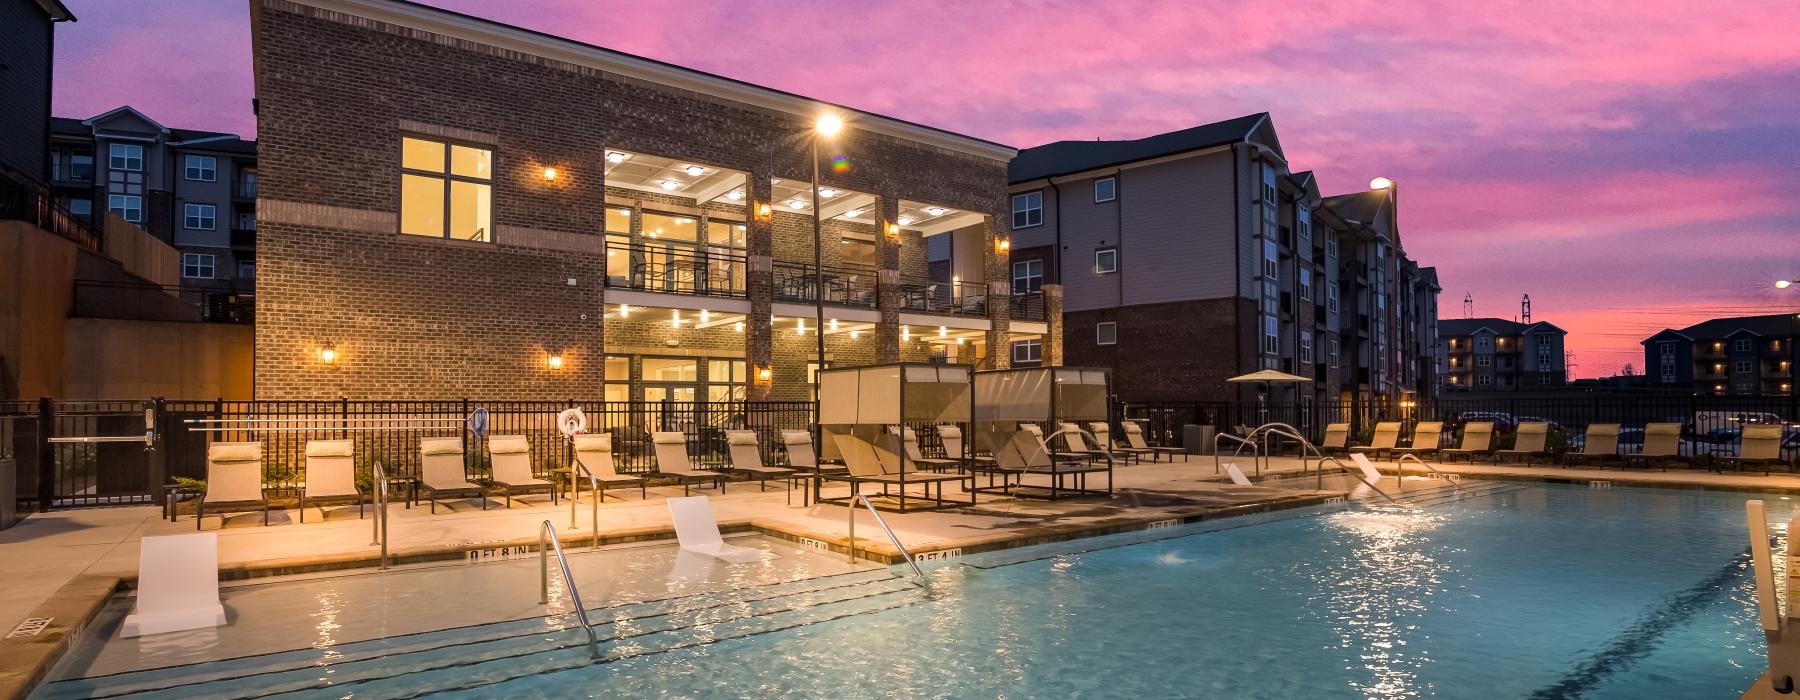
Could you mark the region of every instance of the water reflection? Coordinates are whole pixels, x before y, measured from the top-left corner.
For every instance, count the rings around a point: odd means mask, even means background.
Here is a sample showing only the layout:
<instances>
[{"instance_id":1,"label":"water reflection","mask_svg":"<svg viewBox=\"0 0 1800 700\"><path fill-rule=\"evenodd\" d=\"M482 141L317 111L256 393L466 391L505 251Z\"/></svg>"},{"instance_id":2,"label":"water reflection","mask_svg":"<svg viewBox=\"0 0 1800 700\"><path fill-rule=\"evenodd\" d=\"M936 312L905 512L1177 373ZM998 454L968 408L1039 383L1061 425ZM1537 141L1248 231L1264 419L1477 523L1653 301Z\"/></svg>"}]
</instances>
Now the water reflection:
<instances>
[{"instance_id":1,"label":"water reflection","mask_svg":"<svg viewBox=\"0 0 1800 700\"><path fill-rule=\"evenodd\" d=\"M1430 598L1446 590L1445 577L1457 572L1432 554L1430 533L1445 524L1445 516L1407 508L1390 508L1340 512L1324 519L1338 557L1327 554L1324 567L1308 567L1300 571L1322 593L1324 606L1339 647L1368 673L1367 681L1351 680L1351 684L1367 698L1415 698L1431 690L1419 677L1424 667L1432 661L1429 635L1417 623L1428 611Z\"/></svg>"}]
</instances>

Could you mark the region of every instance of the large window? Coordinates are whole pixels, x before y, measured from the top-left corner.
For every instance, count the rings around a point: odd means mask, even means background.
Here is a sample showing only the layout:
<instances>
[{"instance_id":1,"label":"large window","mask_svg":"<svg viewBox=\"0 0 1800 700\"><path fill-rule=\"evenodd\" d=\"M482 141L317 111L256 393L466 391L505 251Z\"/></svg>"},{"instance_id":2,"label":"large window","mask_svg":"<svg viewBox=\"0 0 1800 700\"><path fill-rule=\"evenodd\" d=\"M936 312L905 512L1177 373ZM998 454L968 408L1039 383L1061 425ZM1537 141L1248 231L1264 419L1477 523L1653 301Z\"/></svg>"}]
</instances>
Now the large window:
<instances>
[{"instance_id":1,"label":"large window","mask_svg":"<svg viewBox=\"0 0 1800 700\"><path fill-rule=\"evenodd\" d=\"M1041 225L1043 221L1043 196L1042 191L1020 194L1012 196L1012 229L1018 229Z\"/></svg>"},{"instance_id":2,"label":"large window","mask_svg":"<svg viewBox=\"0 0 1800 700\"><path fill-rule=\"evenodd\" d=\"M198 279L213 279L215 275L215 256L210 254L183 253L183 277Z\"/></svg>"},{"instance_id":3,"label":"large window","mask_svg":"<svg viewBox=\"0 0 1800 700\"><path fill-rule=\"evenodd\" d=\"M699 240L699 221L693 217L657 213L646 211L642 213L643 237L664 241L695 242Z\"/></svg>"},{"instance_id":4,"label":"large window","mask_svg":"<svg viewBox=\"0 0 1800 700\"><path fill-rule=\"evenodd\" d=\"M1117 326L1116 322L1101 322L1096 324L1096 345L1115 345L1117 342Z\"/></svg>"},{"instance_id":5,"label":"large window","mask_svg":"<svg viewBox=\"0 0 1800 700\"><path fill-rule=\"evenodd\" d=\"M83 217L91 216L93 208L93 200L89 198L72 198L68 201L67 208L72 214Z\"/></svg>"},{"instance_id":6,"label":"large window","mask_svg":"<svg viewBox=\"0 0 1800 700\"><path fill-rule=\"evenodd\" d=\"M400 231L405 234L473 241L491 241L493 151L484 148L410 137L403 139Z\"/></svg>"},{"instance_id":7,"label":"large window","mask_svg":"<svg viewBox=\"0 0 1800 700\"><path fill-rule=\"evenodd\" d=\"M197 204L189 203L184 205L184 228L190 230L216 230L216 205L208 204Z\"/></svg>"},{"instance_id":8,"label":"large window","mask_svg":"<svg viewBox=\"0 0 1800 700\"><path fill-rule=\"evenodd\" d=\"M1734 352L1747 352L1751 350L1752 342L1749 338L1740 338L1735 340L1734 341Z\"/></svg>"},{"instance_id":9,"label":"large window","mask_svg":"<svg viewBox=\"0 0 1800 700\"><path fill-rule=\"evenodd\" d=\"M746 396L747 366L745 360L713 359L707 361L708 386L707 400L716 402L744 400Z\"/></svg>"},{"instance_id":10,"label":"large window","mask_svg":"<svg viewBox=\"0 0 1800 700\"><path fill-rule=\"evenodd\" d=\"M1277 243L1271 239L1264 239L1264 252L1262 269L1264 280L1279 280L1279 251Z\"/></svg>"},{"instance_id":11,"label":"large window","mask_svg":"<svg viewBox=\"0 0 1800 700\"><path fill-rule=\"evenodd\" d=\"M1279 351L1279 328L1278 319L1274 316L1263 316L1264 328L1262 350L1265 355L1277 355Z\"/></svg>"},{"instance_id":12,"label":"large window","mask_svg":"<svg viewBox=\"0 0 1800 700\"><path fill-rule=\"evenodd\" d=\"M840 246L840 257L842 264L848 267L871 268L876 267L877 250L875 242L846 237L841 239Z\"/></svg>"},{"instance_id":13,"label":"large window","mask_svg":"<svg viewBox=\"0 0 1800 700\"><path fill-rule=\"evenodd\" d=\"M1492 366L1493 355L1483 355L1476 356L1476 365L1479 367L1488 367Z\"/></svg>"},{"instance_id":14,"label":"large window","mask_svg":"<svg viewBox=\"0 0 1800 700\"><path fill-rule=\"evenodd\" d=\"M1336 313L1339 311L1339 299L1338 288L1334 285L1326 284L1327 308L1329 313ZM1454 347L1454 340L1451 345Z\"/></svg>"},{"instance_id":15,"label":"large window","mask_svg":"<svg viewBox=\"0 0 1800 700\"><path fill-rule=\"evenodd\" d=\"M143 161L143 149L142 145L114 143L109 145L109 169L122 171L141 172L144 166Z\"/></svg>"},{"instance_id":16,"label":"large window","mask_svg":"<svg viewBox=\"0 0 1800 700\"><path fill-rule=\"evenodd\" d=\"M1012 288L1014 294L1027 294L1039 292L1043 283L1043 260L1024 260L1013 263L1012 268Z\"/></svg>"},{"instance_id":17,"label":"large window","mask_svg":"<svg viewBox=\"0 0 1800 700\"><path fill-rule=\"evenodd\" d=\"M190 181L213 182L217 180L217 162L214 156L186 155L184 167L185 179Z\"/></svg>"},{"instance_id":18,"label":"large window","mask_svg":"<svg viewBox=\"0 0 1800 700\"><path fill-rule=\"evenodd\" d=\"M1015 341L1012 346L1012 362L1021 364L1042 362L1042 349L1041 340L1027 340Z\"/></svg>"},{"instance_id":19,"label":"large window","mask_svg":"<svg viewBox=\"0 0 1800 700\"><path fill-rule=\"evenodd\" d=\"M610 402L622 402L631 400L630 382L631 376L631 356L609 356L604 358L604 400Z\"/></svg>"},{"instance_id":20,"label":"large window","mask_svg":"<svg viewBox=\"0 0 1800 700\"><path fill-rule=\"evenodd\" d=\"M1112 177L1098 178L1094 182L1094 200L1096 203L1113 201L1116 197L1116 179Z\"/></svg>"},{"instance_id":21,"label":"large window","mask_svg":"<svg viewBox=\"0 0 1800 700\"><path fill-rule=\"evenodd\" d=\"M1299 332L1299 344L1298 355L1300 362L1308 364L1312 363L1313 359L1313 332L1304 330Z\"/></svg>"},{"instance_id":22,"label":"large window","mask_svg":"<svg viewBox=\"0 0 1800 700\"><path fill-rule=\"evenodd\" d=\"M115 195L108 195L108 210L117 214L126 221L135 222L143 222L142 197L137 195Z\"/></svg>"}]
</instances>

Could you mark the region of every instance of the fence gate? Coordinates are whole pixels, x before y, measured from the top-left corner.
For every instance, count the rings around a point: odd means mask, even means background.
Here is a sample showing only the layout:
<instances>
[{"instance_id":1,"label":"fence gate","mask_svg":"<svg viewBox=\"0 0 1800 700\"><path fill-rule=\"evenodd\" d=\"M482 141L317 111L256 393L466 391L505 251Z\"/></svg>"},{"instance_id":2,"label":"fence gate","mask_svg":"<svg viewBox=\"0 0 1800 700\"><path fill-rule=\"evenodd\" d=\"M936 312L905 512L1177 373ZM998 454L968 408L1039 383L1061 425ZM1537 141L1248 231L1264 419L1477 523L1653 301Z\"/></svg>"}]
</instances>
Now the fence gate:
<instances>
[{"instance_id":1,"label":"fence gate","mask_svg":"<svg viewBox=\"0 0 1800 700\"><path fill-rule=\"evenodd\" d=\"M155 459L148 440L155 403L147 401L41 401L39 405L35 489L40 509L106 505L153 503L163 480L161 474L151 473L161 465ZM30 493L21 487L21 497Z\"/></svg>"}]
</instances>

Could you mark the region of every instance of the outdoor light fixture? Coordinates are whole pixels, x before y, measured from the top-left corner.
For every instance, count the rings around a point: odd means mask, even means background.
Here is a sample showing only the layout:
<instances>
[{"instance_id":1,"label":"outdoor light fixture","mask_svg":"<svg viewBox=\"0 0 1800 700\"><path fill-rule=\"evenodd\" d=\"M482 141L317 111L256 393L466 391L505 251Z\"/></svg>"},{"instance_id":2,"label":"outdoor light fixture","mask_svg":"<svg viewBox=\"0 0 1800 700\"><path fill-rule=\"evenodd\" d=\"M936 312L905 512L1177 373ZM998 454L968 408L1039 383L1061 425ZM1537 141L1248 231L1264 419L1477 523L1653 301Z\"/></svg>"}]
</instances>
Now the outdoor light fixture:
<instances>
[{"instance_id":1,"label":"outdoor light fixture","mask_svg":"<svg viewBox=\"0 0 1800 700\"><path fill-rule=\"evenodd\" d=\"M734 327L736 332L741 333L744 331L744 323L741 321L735 323Z\"/></svg>"},{"instance_id":2,"label":"outdoor light fixture","mask_svg":"<svg viewBox=\"0 0 1800 700\"><path fill-rule=\"evenodd\" d=\"M619 314L621 318L628 317L630 313L630 307L625 304L619 304Z\"/></svg>"},{"instance_id":3,"label":"outdoor light fixture","mask_svg":"<svg viewBox=\"0 0 1800 700\"><path fill-rule=\"evenodd\" d=\"M1786 289L1794 284L1794 280L1781 279L1783 280L1777 280L1774 285L1778 289Z\"/></svg>"},{"instance_id":4,"label":"outdoor light fixture","mask_svg":"<svg viewBox=\"0 0 1800 700\"><path fill-rule=\"evenodd\" d=\"M1003 252L1008 251L1010 247L1010 243L1009 239L1003 238L999 238L996 243L998 250Z\"/></svg>"},{"instance_id":5,"label":"outdoor light fixture","mask_svg":"<svg viewBox=\"0 0 1800 700\"><path fill-rule=\"evenodd\" d=\"M939 326L938 333L939 337L947 337L947 327L943 326Z\"/></svg>"},{"instance_id":6,"label":"outdoor light fixture","mask_svg":"<svg viewBox=\"0 0 1800 700\"><path fill-rule=\"evenodd\" d=\"M674 328L679 328L681 324L681 319L679 314L679 310L671 310L671 326Z\"/></svg>"},{"instance_id":7,"label":"outdoor light fixture","mask_svg":"<svg viewBox=\"0 0 1800 700\"><path fill-rule=\"evenodd\" d=\"M702 309L700 312L700 322L704 324L708 322L710 315L708 310Z\"/></svg>"},{"instance_id":8,"label":"outdoor light fixture","mask_svg":"<svg viewBox=\"0 0 1800 700\"><path fill-rule=\"evenodd\" d=\"M796 318L796 335L805 335L806 329L804 322L804 318Z\"/></svg>"},{"instance_id":9,"label":"outdoor light fixture","mask_svg":"<svg viewBox=\"0 0 1800 700\"><path fill-rule=\"evenodd\" d=\"M935 216L940 216L944 214L946 210L940 207L931 207L926 210L930 215Z\"/></svg>"},{"instance_id":10,"label":"outdoor light fixture","mask_svg":"<svg viewBox=\"0 0 1800 700\"><path fill-rule=\"evenodd\" d=\"M819 194L823 197L828 198L837 196L837 191L833 189L827 188L819 190Z\"/></svg>"},{"instance_id":11,"label":"outdoor light fixture","mask_svg":"<svg viewBox=\"0 0 1800 700\"><path fill-rule=\"evenodd\" d=\"M839 324L838 320L834 318L829 320L829 327L832 332L837 332Z\"/></svg>"},{"instance_id":12,"label":"outdoor light fixture","mask_svg":"<svg viewBox=\"0 0 1800 700\"><path fill-rule=\"evenodd\" d=\"M546 167L543 172L543 176L546 181L550 181L552 182L556 180L558 173L554 167Z\"/></svg>"},{"instance_id":13,"label":"outdoor light fixture","mask_svg":"<svg viewBox=\"0 0 1800 700\"><path fill-rule=\"evenodd\" d=\"M698 177L706 171L703 167L695 165L690 165L685 168L684 172L693 177Z\"/></svg>"},{"instance_id":14,"label":"outdoor light fixture","mask_svg":"<svg viewBox=\"0 0 1800 700\"><path fill-rule=\"evenodd\" d=\"M843 124L842 119L832 114L825 114L818 117L814 127L816 132L823 136L828 137L834 136L841 131Z\"/></svg>"},{"instance_id":15,"label":"outdoor light fixture","mask_svg":"<svg viewBox=\"0 0 1800 700\"><path fill-rule=\"evenodd\" d=\"M767 367L758 368L757 375L759 380L763 382L767 382L771 380L772 376L772 370Z\"/></svg>"},{"instance_id":16,"label":"outdoor light fixture","mask_svg":"<svg viewBox=\"0 0 1800 700\"><path fill-rule=\"evenodd\" d=\"M618 164L628 160L631 156L628 154L620 152L607 152L606 159L609 163Z\"/></svg>"},{"instance_id":17,"label":"outdoor light fixture","mask_svg":"<svg viewBox=\"0 0 1800 700\"><path fill-rule=\"evenodd\" d=\"M321 362L328 365L334 364L337 358L337 354L334 344L327 343L320 350L319 355Z\"/></svg>"},{"instance_id":18,"label":"outdoor light fixture","mask_svg":"<svg viewBox=\"0 0 1800 700\"><path fill-rule=\"evenodd\" d=\"M903 326L902 337L902 341L910 341L910 326Z\"/></svg>"},{"instance_id":19,"label":"outdoor light fixture","mask_svg":"<svg viewBox=\"0 0 1800 700\"><path fill-rule=\"evenodd\" d=\"M889 224L886 230L887 234L892 237L899 237L900 233L899 225L895 224Z\"/></svg>"},{"instance_id":20,"label":"outdoor light fixture","mask_svg":"<svg viewBox=\"0 0 1800 700\"><path fill-rule=\"evenodd\" d=\"M898 218L898 223L903 226L910 225L914 220L910 217L906 216L902 216Z\"/></svg>"},{"instance_id":21,"label":"outdoor light fixture","mask_svg":"<svg viewBox=\"0 0 1800 700\"><path fill-rule=\"evenodd\" d=\"M859 209L854 209L844 213L843 217L852 218L859 217L863 212Z\"/></svg>"},{"instance_id":22,"label":"outdoor light fixture","mask_svg":"<svg viewBox=\"0 0 1800 700\"><path fill-rule=\"evenodd\" d=\"M727 198L732 201L739 201L743 199L744 195L742 191L738 190L734 190L727 193Z\"/></svg>"},{"instance_id":23,"label":"outdoor light fixture","mask_svg":"<svg viewBox=\"0 0 1800 700\"><path fill-rule=\"evenodd\" d=\"M957 345L962 346L965 342L965 338L959 337L956 340Z\"/></svg>"},{"instance_id":24,"label":"outdoor light fixture","mask_svg":"<svg viewBox=\"0 0 1800 700\"><path fill-rule=\"evenodd\" d=\"M1371 180L1369 185L1372 190L1385 190L1393 187L1394 183L1391 179L1384 177L1376 177Z\"/></svg>"},{"instance_id":25,"label":"outdoor light fixture","mask_svg":"<svg viewBox=\"0 0 1800 700\"><path fill-rule=\"evenodd\" d=\"M805 207L805 202L798 199L792 199L787 202L787 204L790 208L797 210Z\"/></svg>"},{"instance_id":26,"label":"outdoor light fixture","mask_svg":"<svg viewBox=\"0 0 1800 700\"><path fill-rule=\"evenodd\" d=\"M860 334L860 330L850 330L850 336L853 340L858 338Z\"/></svg>"},{"instance_id":27,"label":"outdoor light fixture","mask_svg":"<svg viewBox=\"0 0 1800 700\"><path fill-rule=\"evenodd\" d=\"M553 354L548 357L547 360L548 367L552 370L560 370L563 366L563 357L559 354Z\"/></svg>"}]
</instances>

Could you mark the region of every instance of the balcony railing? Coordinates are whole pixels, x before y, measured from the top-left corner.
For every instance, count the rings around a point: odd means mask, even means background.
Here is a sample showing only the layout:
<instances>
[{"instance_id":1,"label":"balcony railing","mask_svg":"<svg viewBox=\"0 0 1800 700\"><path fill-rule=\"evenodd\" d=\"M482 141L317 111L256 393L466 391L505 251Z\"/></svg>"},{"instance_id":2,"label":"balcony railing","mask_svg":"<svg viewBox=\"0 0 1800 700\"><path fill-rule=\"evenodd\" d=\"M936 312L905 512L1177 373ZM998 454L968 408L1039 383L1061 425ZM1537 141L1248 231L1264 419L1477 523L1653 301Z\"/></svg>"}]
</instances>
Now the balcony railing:
<instances>
[{"instance_id":1,"label":"balcony railing","mask_svg":"<svg viewBox=\"0 0 1800 700\"><path fill-rule=\"evenodd\" d=\"M65 161L57 163L53 166L52 179L59 184L92 184L95 176L95 167L92 163L80 164Z\"/></svg>"},{"instance_id":2,"label":"balcony railing","mask_svg":"<svg viewBox=\"0 0 1800 700\"><path fill-rule=\"evenodd\" d=\"M209 283L215 286L166 286L146 284L77 280L74 285L73 313L81 317L138 320L185 321L202 321L212 323L254 324L254 286L222 281ZM209 282L195 281L201 285Z\"/></svg>"},{"instance_id":3,"label":"balcony railing","mask_svg":"<svg viewBox=\"0 0 1800 700\"><path fill-rule=\"evenodd\" d=\"M677 245L609 241L606 245L607 287L692 295L741 297L746 295L745 278L748 262L743 254Z\"/></svg>"},{"instance_id":4,"label":"balcony railing","mask_svg":"<svg viewBox=\"0 0 1800 700\"><path fill-rule=\"evenodd\" d=\"M254 249L256 245L256 231L254 227L247 228L233 228L230 233L230 244L233 249Z\"/></svg>"},{"instance_id":5,"label":"balcony railing","mask_svg":"<svg viewBox=\"0 0 1800 700\"><path fill-rule=\"evenodd\" d=\"M1021 294L1014 294L1009 297L1009 318L1012 320L1044 322L1047 317L1044 295L1040 292Z\"/></svg>"},{"instance_id":6,"label":"balcony railing","mask_svg":"<svg viewBox=\"0 0 1800 700\"><path fill-rule=\"evenodd\" d=\"M822 282L825 304L865 308L875 308L877 304L876 271L872 269L823 267L822 279L814 274L814 267L808 263L774 261L773 266L774 297L777 301L801 303L815 303Z\"/></svg>"},{"instance_id":7,"label":"balcony railing","mask_svg":"<svg viewBox=\"0 0 1800 700\"><path fill-rule=\"evenodd\" d=\"M923 278L902 276L900 286L902 309L928 313L978 317L987 315L987 285L970 282L938 282Z\"/></svg>"},{"instance_id":8,"label":"balcony railing","mask_svg":"<svg viewBox=\"0 0 1800 700\"><path fill-rule=\"evenodd\" d=\"M0 166L0 219L27 221L42 229L71 241L93 252L101 253L103 249L101 233L87 224L84 220L58 205L47 186L9 167Z\"/></svg>"}]
</instances>

